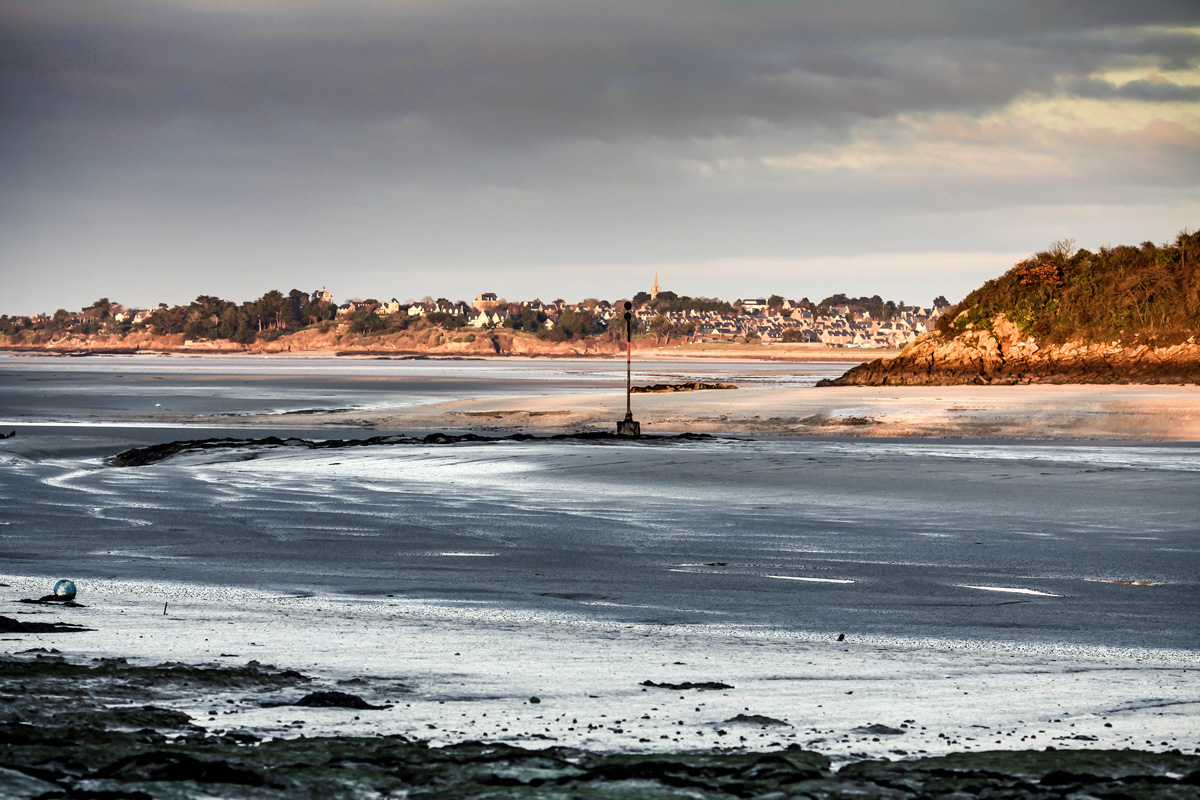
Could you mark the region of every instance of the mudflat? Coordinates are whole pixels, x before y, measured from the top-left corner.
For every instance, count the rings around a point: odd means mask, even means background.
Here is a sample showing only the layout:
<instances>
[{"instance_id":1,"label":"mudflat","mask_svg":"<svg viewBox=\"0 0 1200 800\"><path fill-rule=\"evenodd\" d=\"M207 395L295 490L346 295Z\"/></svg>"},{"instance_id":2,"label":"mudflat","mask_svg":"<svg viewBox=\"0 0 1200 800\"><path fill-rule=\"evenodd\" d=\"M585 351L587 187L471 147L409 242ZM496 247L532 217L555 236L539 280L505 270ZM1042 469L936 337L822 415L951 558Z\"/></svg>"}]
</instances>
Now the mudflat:
<instances>
[{"instance_id":1,"label":"mudflat","mask_svg":"<svg viewBox=\"0 0 1200 800\"><path fill-rule=\"evenodd\" d=\"M129 790L160 796L286 796L306 785L449 796L640 796L861 795L863 791L933 793L934 781L968 775L942 792L986 785L1003 795L1188 796L1200 741L1194 684L1200 668L1195 387L990 387L910 389L810 388L822 372L773 364L661 364L643 383L732 382L737 388L635 395L634 411L650 434L709 427L712 439L546 438L569 428L608 430L624 411L624 371L609 363L496 365L309 362L292 364L129 358L3 368L0 458L2 616L34 627L9 626L0 692L31 685L54 702L11 704L0 761L49 792ZM59 577L76 581L76 605L16 603L45 595ZM147 446L162 458L120 460L118 453ZM221 447L166 444L229 437ZM476 438L426 437L457 429ZM514 431L536 436L487 441Z\"/></svg>"}]
</instances>

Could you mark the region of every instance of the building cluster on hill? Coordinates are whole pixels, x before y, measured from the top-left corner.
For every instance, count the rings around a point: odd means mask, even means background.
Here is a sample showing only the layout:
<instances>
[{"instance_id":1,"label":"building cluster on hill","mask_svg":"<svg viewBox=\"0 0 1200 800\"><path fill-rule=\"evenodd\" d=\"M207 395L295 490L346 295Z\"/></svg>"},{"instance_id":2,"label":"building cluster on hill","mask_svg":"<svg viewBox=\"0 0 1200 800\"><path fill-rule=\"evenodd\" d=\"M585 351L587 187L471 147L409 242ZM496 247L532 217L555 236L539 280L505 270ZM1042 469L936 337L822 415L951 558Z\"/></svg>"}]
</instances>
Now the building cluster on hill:
<instances>
[{"instance_id":1,"label":"building cluster on hill","mask_svg":"<svg viewBox=\"0 0 1200 800\"><path fill-rule=\"evenodd\" d=\"M806 300L747 298L726 304L715 301L700 302L693 305L727 305L726 309L713 310L696 307L673 310L655 304L660 294L656 278L653 292L634 311L639 332L703 341L809 342L835 347L899 348L932 329L945 306L894 306L874 315L869 308L853 303L816 306ZM578 303L527 301L508 303L494 293L483 292L469 306L464 302L430 301L410 303L350 302L337 305L339 318L364 310L382 316L400 313L415 316L445 314L465 317L468 326L475 328L521 327L518 321L534 319L543 330L554 330L564 312L589 313L601 330L607 329L614 317L621 317L620 304L591 299Z\"/></svg>"},{"instance_id":2,"label":"building cluster on hill","mask_svg":"<svg viewBox=\"0 0 1200 800\"><path fill-rule=\"evenodd\" d=\"M868 347L891 348L902 347L933 327L941 311L935 307L898 308L886 318L873 318L869 309L849 304L818 307L814 310L788 300L776 307L768 307L763 299L756 298L734 302L735 313L712 311L668 311L661 314L643 307L636 313L646 330L653 330L654 316L663 316L674 330L691 331L691 339L702 341L720 341L803 342L818 343L835 347Z\"/></svg>"},{"instance_id":3,"label":"building cluster on hill","mask_svg":"<svg viewBox=\"0 0 1200 800\"><path fill-rule=\"evenodd\" d=\"M138 329L167 334L183 333L187 339L251 341L312 325L331 325L357 334L404 329L414 324L486 330L502 327L552 338L572 338L603 333L623 316L623 301L585 300L578 303L530 301L509 302L488 291L478 294L472 303L428 298L421 301L348 300L339 304L325 287L312 292L269 292L259 299L239 305L203 295L187 306L128 309L105 298L80 311L0 319L5 334L41 330L48 334L122 333ZM806 299L794 301L777 296L739 299L731 303L715 299L693 298L659 290L657 275L651 291L634 294L635 333L667 340L817 343L835 347L901 347L932 328L946 303L940 297L934 306L907 307L873 297L852 299L840 294L814 305Z\"/></svg>"}]
</instances>

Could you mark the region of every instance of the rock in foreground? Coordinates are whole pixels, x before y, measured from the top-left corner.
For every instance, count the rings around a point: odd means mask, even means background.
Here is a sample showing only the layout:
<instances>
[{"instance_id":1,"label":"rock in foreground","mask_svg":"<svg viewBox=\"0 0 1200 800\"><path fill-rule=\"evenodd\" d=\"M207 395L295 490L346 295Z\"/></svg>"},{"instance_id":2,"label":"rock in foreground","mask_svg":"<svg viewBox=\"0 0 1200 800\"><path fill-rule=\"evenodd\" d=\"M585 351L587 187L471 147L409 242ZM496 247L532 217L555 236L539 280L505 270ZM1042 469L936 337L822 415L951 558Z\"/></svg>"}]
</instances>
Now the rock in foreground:
<instances>
[{"instance_id":1,"label":"rock in foreground","mask_svg":"<svg viewBox=\"0 0 1200 800\"><path fill-rule=\"evenodd\" d=\"M896 761L860 761L833 772L827 756L795 747L765 752L730 750L665 753L596 753L565 747L529 749L507 744L471 741L438 748L400 736L285 738L265 740L244 732L213 733L196 726L185 713L143 703L231 690L249 694L293 690L311 679L252 662L244 666L131 665L118 658L78 665L51 654L30 658L0 658L0 693L9 699L6 718L0 722L0 796L123 798L327 798L406 797L412 800L507 798L706 798L887 798L898 800L937 797L1040 798L1044 800L1075 798L1195 798L1200 784L1200 755L1130 751L995 751Z\"/></svg>"}]
</instances>

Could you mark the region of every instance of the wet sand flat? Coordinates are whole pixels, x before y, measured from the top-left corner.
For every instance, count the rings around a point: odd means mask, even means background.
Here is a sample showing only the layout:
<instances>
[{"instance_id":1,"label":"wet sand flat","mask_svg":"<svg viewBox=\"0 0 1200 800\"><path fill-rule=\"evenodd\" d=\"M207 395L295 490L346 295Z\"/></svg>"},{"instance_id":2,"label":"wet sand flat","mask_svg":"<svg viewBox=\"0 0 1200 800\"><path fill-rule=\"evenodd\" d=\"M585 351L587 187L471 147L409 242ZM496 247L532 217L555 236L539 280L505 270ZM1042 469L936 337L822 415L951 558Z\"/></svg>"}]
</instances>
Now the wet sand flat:
<instances>
[{"instance_id":1,"label":"wet sand flat","mask_svg":"<svg viewBox=\"0 0 1200 800\"><path fill-rule=\"evenodd\" d=\"M786 436L935 437L1200 441L1200 388L1188 386L1037 386L1011 387L841 387L827 388L750 386L733 390L715 390L634 396L633 411L646 432L694 432ZM313 424L349 424L400 429L430 429L478 427L499 430L609 429L625 414L624 392L562 396L529 395L438 402L403 408L314 415Z\"/></svg>"},{"instance_id":2,"label":"wet sand flat","mask_svg":"<svg viewBox=\"0 0 1200 800\"><path fill-rule=\"evenodd\" d=\"M87 609L38 609L35 617L83 624L96 632L16 638L8 647L53 646L78 655L243 663L250 658L370 688L370 702L404 702L388 713L239 711L236 720L206 717L209 698L180 698L175 706L215 729L241 728L270 733L395 732L450 743L471 738L619 750L802 743L838 758L974 749L1034 746L1192 748L1200 739L1192 688L1200 671L1195 486L1200 454L1194 447L896 442L791 439L702 441L685 444L508 443L307 450L265 447L190 453L144 467L108 467L102 457L38 456L34 434L21 433L30 456L8 455L3 488L17 498L3 528L9 599L36 594L51 576L70 575L80 584ZM733 690L673 692L642 686L645 682L723 682ZM914 721L903 742L854 729ZM740 712L784 720L788 727L723 725Z\"/></svg>"}]
</instances>

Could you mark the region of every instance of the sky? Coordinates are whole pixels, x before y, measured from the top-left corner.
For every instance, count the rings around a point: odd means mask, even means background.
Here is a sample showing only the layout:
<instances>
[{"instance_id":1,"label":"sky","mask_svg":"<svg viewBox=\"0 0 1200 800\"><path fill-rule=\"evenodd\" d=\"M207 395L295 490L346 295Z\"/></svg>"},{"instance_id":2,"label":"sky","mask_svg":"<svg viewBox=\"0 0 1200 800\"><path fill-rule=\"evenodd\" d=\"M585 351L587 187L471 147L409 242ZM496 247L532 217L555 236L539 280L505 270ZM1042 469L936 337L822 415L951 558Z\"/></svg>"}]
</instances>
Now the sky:
<instances>
[{"instance_id":1,"label":"sky","mask_svg":"<svg viewBox=\"0 0 1200 800\"><path fill-rule=\"evenodd\" d=\"M1200 5L1192 0L891 0L325 0L0 0L0 314L77 310L103 296L131 307L186 303L202 293L242 302L271 290L328 288L337 298L468 299L488 290L508 299L618 299L649 288L656 273L662 288L691 296L820 298L839 291L923 304L942 294L952 301L1060 238L1086 248L1167 240L1200 226Z\"/></svg>"}]
</instances>

